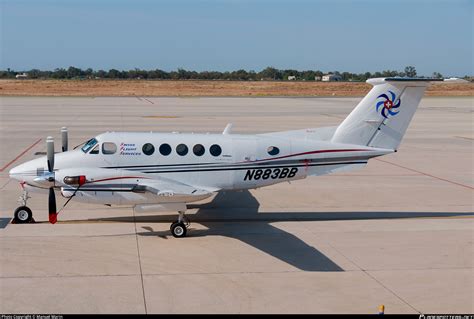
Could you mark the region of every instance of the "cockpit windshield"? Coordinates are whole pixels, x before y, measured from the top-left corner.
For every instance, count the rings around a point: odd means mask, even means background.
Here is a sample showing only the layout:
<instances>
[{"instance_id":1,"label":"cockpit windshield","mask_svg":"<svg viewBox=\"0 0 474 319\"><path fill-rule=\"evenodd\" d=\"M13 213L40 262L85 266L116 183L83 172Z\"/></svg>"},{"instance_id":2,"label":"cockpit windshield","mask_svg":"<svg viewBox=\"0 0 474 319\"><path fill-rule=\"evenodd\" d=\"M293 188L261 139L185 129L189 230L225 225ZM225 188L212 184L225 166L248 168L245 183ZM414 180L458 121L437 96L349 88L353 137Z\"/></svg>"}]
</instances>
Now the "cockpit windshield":
<instances>
[{"instance_id":1,"label":"cockpit windshield","mask_svg":"<svg viewBox=\"0 0 474 319\"><path fill-rule=\"evenodd\" d=\"M85 143L85 145L81 148L84 153L87 153L91 148L95 146L98 142L95 138L93 138L91 139Z\"/></svg>"}]
</instances>

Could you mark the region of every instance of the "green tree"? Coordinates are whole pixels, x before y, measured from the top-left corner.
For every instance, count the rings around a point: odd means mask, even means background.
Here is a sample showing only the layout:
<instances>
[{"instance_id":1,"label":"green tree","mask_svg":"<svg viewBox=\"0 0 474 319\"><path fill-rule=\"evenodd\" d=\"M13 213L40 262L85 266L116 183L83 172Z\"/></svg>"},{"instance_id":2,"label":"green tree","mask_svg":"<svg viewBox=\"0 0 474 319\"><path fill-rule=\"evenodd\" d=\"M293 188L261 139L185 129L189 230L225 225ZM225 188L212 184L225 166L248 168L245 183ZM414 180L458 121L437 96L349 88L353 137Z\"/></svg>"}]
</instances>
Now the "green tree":
<instances>
[{"instance_id":1,"label":"green tree","mask_svg":"<svg viewBox=\"0 0 474 319\"><path fill-rule=\"evenodd\" d=\"M417 75L417 73L415 67L411 66L407 66L407 68L406 66L404 72L407 77L416 77Z\"/></svg>"},{"instance_id":2,"label":"green tree","mask_svg":"<svg viewBox=\"0 0 474 319\"><path fill-rule=\"evenodd\" d=\"M67 78L67 71L63 68L56 68L53 73L52 76L53 78L58 79L63 79Z\"/></svg>"},{"instance_id":3,"label":"green tree","mask_svg":"<svg viewBox=\"0 0 474 319\"><path fill-rule=\"evenodd\" d=\"M118 70L114 69L110 69L108 72L108 78L116 79L117 78L121 78L122 76L121 72Z\"/></svg>"},{"instance_id":4,"label":"green tree","mask_svg":"<svg viewBox=\"0 0 474 319\"><path fill-rule=\"evenodd\" d=\"M93 76L94 71L93 70L92 68L89 68L84 71L84 76L86 76L88 78L92 78Z\"/></svg>"},{"instance_id":5,"label":"green tree","mask_svg":"<svg viewBox=\"0 0 474 319\"><path fill-rule=\"evenodd\" d=\"M33 69L27 72L29 77L29 78L36 79L40 78L42 76L42 72L38 69Z\"/></svg>"},{"instance_id":6,"label":"green tree","mask_svg":"<svg viewBox=\"0 0 474 319\"><path fill-rule=\"evenodd\" d=\"M107 72L103 70L99 70L96 72L94 72L95 76L99 78L106 78L107 76Z\"/></svg>"},{"instance_id":7,"label":"green tree","mask_svg":"<svg viewBox=\"0 0 474 319\"><path fill-rule=\"evenodd\" d=\"M234 80L248 80L249 78L249 76L246 70L240 69L241 70L233 71L231 74L231 79Z\"/></svg>"},{"instance_id":8,"label":"green tree","mask_svg":"<svg viewBox=\"0 0 474 319\"><path fill-rule=\"evenodd\" d=\"M304 71L300 72L300 78L306 81L313 81L315 80L315 76L317 76L317 73L315 71L309 70Z\"/></svg>"},{"instance_id":9,"label":"green tree","mask_svg":"<svg viewBox=\"0 0 474 319\"><path fill-rule=\"evenodd\" d=\"M169 73L166 72L162 70L158 69L147 72L149 73L148 74L148 78L153 79L169 79Z\"/></svg>"},{"instance_id":10,"label":"green tree","mask_svg":"<svg viewBox=\"0 0 474 319\"><path fill-rule=\"evenodd\" d=\"M267 80L280 80L282 79L282 75L280 71L275 68L271 67L267 67L258 74L259 78Z\"/></svg>"},{"instance_id":11,"label":"green tree","mask_svg":"<svg viewBox=\"0 0 474 319\"><path fill-rule=\"evenodd\" d=\"M341 77L342 75L342 80L345 81L350 81L348 80L352 79L352 74L348 72L342 72Z\"/></svg>"},{"instance_id":12,"label":"green tree","mask_svg":"<svg viewBox=\"0 0 474 319\"><path fill-rule=\"evenodd\" d=\"M77 78L82 76L83 75L83 71L81 69L71 66L70 66L67 71L67 78L71 79L72 78Z\"/></svg>"}]
</instances>

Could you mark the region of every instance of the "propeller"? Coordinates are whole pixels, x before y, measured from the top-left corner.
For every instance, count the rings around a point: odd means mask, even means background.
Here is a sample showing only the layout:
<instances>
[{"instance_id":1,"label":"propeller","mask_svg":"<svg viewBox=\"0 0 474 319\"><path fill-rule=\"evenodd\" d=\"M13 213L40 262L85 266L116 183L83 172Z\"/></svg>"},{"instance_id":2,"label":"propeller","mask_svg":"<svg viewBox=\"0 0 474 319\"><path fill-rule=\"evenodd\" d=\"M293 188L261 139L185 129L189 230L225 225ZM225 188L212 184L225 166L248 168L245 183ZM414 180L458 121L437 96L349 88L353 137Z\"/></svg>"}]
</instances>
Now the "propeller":
<instances>
[{"instance_id":1,"label":"propeller","mask_svg":"<svg viewBox=\"0 0 474 319\"><path fill-rule=\"evenodd\" d=\"M54 189L54 156L55 158L54 149L54 141L52 137L48 136L46 140L47 152L47 162L48 170L50 174L50 180L52 183L49 189L48 208L49 216L49 220L51 224L55 224L57 221L57 216L56 201Z\"/></svg>"},{"instance_id":2,"label":"propeller","mask_svg":"<svg viewBox=\"0 0 474 319\"><path fill-rule=\"evenodd\" d=\"M55 191L54 193L55 180L54 163L55 165L54 139L49 135L46 140L47 160L48 173L43 176L39 177L34 180L40 183L48 183L50 187L49 188L48 206L49 220L51 224L55 224L57 221L58 210L57 209ZM77 184L78 186L75 191L73 195L65 204L62 209L65 207L71 198L74 197L80 186L82 186L86 181L85 176L75 176L73 177L68 177L64 180L70 181L70 184ZM68 132L66 127L61 127L62 151L65 152L68 150Z\"/></svg>"},{"instance_id":3,"label":"propeller","mask_svg":"<svg viewBox=\"0 0 474 319\"><path fill-rule=\"evenodd\" d=\"M55 224L57 221L57 213L56 202L55 193L53 187L49 188L48 208L49 212L49 220L51 224Z\"/></svg>"},{"instance_id":4,"label":"propeller","mask_svg":"<svg viewBox=\"0 0 474 319\"><path fill-rule=\"evenodd\" d=\"M68 151L68 132L67 127L62 127L61 129L62 147L62 152L64 152Z\"/></svg>"},{"instance_id":5,"label":"propeller","mask_svg":"<svg viewBox=\"0 0 474 319\"><path fill-rule=\"evenodd\" d=\"M54 170L54 141L52 137L50 136L48 136L46 140L47 154L47 162L48 170L51 174Z\"/></svg>"}]
</instances>

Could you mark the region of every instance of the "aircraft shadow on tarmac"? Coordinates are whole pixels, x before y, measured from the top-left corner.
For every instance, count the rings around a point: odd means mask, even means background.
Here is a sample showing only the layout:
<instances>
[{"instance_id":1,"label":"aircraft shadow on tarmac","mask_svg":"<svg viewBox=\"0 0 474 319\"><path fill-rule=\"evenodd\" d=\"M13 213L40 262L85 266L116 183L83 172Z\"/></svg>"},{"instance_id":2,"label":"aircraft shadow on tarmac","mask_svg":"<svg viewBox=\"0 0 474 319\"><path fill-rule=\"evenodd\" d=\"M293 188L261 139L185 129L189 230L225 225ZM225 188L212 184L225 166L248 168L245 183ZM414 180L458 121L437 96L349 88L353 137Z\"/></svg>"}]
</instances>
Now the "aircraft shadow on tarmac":
<instances>
[{"instance_id":1,"label":"aircraft shadow on tarmac","mask_svg":"<svg viewBox=\"0 0 474 319\"><path fill-rule=\"evenodd\" d=\"M0 229L2 229L6 228L9 223L10 223L11 219L12 218L0 218Z\"/></svg>"},{"instance_id":2,"label":"aircraft shadow on tarmac","mask_svg":"<svg viewBox=\"0 0 474 319\"><path fill-rule=\"evenodd\" d=\"M267 220L258 219L258 210L260 205L256 198L248 191L235 192L219 192L210 203L198 205L187 205L191 209L198 208L197 212L189 217L193 220L208 228L203 230L192 229L189 235L193 237L217 235L234 238L262 251L291 265L301 270L308 271L344 271L340 267L318 250L303 241L294 235L271 225ZM145 236L156 235L160 232L150 232L150 228L146 227L149 232L140 234ZM230 221L224 225L217 222ZM233 208L237 204L239 209ZM249 224L248 221L256 221ZM136 217L138 222L140 217Z\"/></svg>"},{"instance_id":3,"label":"aircraft shadow on tarmac","mask_svg":"<svg viewBox=\"0 0 474 319\"><path fill-rule=\"evenodd\" d=\"M204 225L207 229L192 229L192 224L189 235L193 237L206 236L223 236L233 238L241 241L289 264L301 270L308 271L329 271L336 272L344 270L314 247L309 245L294 235L271 225L271 222L300 221L349 220L375 219L422 218L435 217L474 216L474 213L416 212L292 212L258 213L259 203L255 197L248 191L238 192L219 192L210 203L188 205L188 209L197 209L196 214L189 214L191 221ZM145 216L115 217L94 219L88 221L104 221L123 222L156 223L170 222L176 220L177 214L162 214L153 216ZM164 238L170 236L169 231L155 231L149 226L143 226L143 232L136 233L141 236L156 236Z\"/></svg>"}]
</instances>

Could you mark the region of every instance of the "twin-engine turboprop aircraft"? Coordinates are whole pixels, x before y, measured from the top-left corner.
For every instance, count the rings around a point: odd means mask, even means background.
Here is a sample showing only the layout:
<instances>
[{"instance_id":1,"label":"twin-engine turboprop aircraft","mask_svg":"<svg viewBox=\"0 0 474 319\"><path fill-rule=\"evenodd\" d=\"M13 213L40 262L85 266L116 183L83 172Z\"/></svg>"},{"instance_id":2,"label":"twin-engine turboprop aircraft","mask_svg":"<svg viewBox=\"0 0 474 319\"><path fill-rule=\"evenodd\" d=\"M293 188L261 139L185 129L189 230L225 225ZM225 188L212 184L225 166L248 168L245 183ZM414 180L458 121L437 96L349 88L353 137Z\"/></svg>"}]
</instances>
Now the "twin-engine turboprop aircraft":
<instances>
[{"instance_id":1,"label":"twin-engine turboprop aircraft","mask_svg":"<svg viewBox=\"0 0 474 319\"><path fill-rule=\"evenodd\" d=\"M32 211L26 206L29 191L49 189L49 221L54 224L57 220L55 192L60 192L65 198L87 203L111 205L132 205L136 212L171 210L179 212L178 219L170 227L173 237L185 237L189 223L185 216L186 204L204 199L221 190L239 190L256 188L307 177L363 167L372 158L392 153L396 151L414 114L426 88L431 81L443 81L434 79L390 78L377 78L366 81L374 87L339 126L251 135L231 134L231 125L226 128L222 134L202 134L109 132L101 134L85 142L83 147L68 151L67 132L63 127L62 153L55 153L53 138L46 138L47 156L30 161L10 170L10 177L20 181L24 191L20 198L21 206L15 210L14 221L18 224L32 221ZM458 78L444 81L457 82Z\"/></svg>"}]
</instances>

